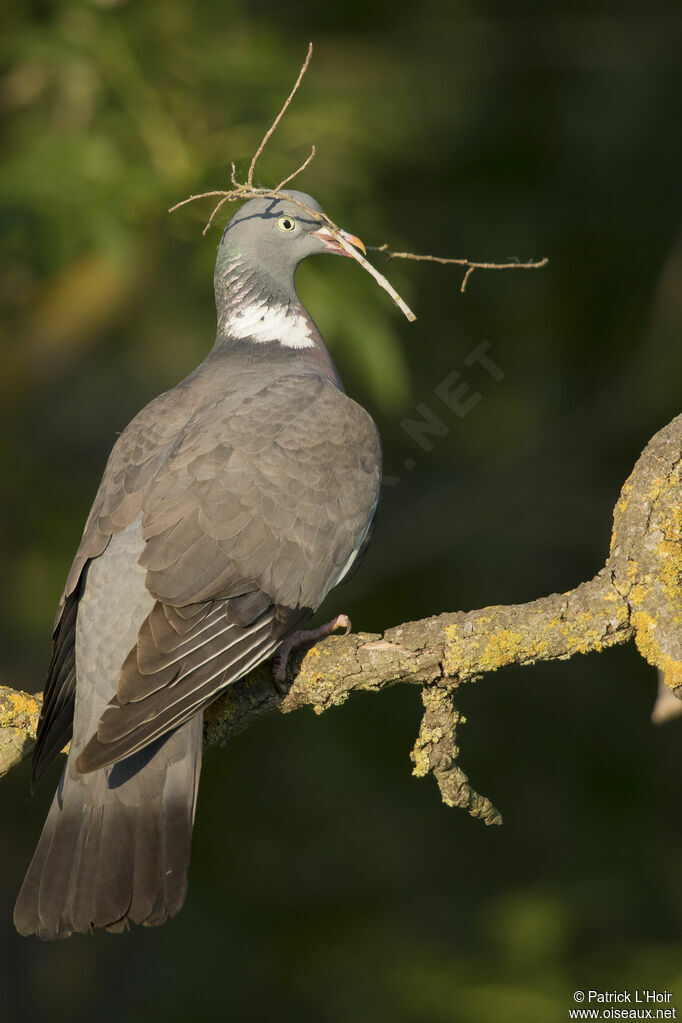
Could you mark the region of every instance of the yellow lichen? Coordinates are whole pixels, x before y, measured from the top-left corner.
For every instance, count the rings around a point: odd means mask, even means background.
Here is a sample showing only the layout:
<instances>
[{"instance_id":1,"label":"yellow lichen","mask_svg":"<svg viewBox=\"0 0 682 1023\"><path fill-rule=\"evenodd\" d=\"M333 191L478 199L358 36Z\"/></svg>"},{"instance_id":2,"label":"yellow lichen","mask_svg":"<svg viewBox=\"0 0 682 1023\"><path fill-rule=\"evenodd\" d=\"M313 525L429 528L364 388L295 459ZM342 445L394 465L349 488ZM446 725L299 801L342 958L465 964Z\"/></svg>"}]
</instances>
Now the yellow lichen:
<instances>
[{"instance_id":1,"label":"yellow lichen","mask_svg":"<svg viewBox=\"0 0 682 1023\"><path fill-rule=\"evenodd\" d=\"M632 622L635 629L635 640L638 650L648 663L657 667L661 667L663 658L656 637L656 621L647 611L639 610L632 615Z\"/></svg>"},{"instance_id":2,"label":"yellow lichen","mask_svg":"<svg viewBox=\"0 0 682 1023\"><path fill-rule=\"evenodd\" d=\"M429 773L430 767L430 761L425 749L418 744L415 747L411 755L414 765L412 772L413 776L422 777Z\"/></svg>"},{"instance_id":3,"label":"yellow lichen","mask_svg":"<svg viewBox=\"0 0 682 1023\"><path fill-rule=\"evenodd\" d=\"M659 580L669 608L671 621L677 625L682 624L682 581L681 546L679 542L664 540L659 543L655 555L660 565Z\"/></svg>"},{"instance_id":4,"label":"yellow lichen","mask_svg":"<svg viewBox=\"0 0 682 1023\"><path fill-rule=\"evenodd\" d=\"M40 700L33 696L24 692L14 690L3 686L0 690L0 728L17 727L25 729L34 737L41 704Z\"/></svg>"},{"instance_id":5,"label":"yellow lichen","mask_svg":"<svg viewBox=\"0 0 682 1023\"><path fill-rule=\"evenodd\" d=\"M666 685L673 691L682 686L682 663L665 654L662 658L661 669Z\"/></svg>"}]
</instances>

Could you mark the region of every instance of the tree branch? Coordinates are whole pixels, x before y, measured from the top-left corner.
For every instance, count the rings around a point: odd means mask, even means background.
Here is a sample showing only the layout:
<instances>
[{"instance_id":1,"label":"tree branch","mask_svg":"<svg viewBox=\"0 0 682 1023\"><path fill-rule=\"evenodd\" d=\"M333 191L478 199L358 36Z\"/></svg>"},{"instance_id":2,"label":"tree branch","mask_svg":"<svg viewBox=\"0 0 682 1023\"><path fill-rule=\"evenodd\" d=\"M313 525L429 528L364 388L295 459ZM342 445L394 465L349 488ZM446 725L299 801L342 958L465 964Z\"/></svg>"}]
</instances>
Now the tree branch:
<instances>
[{"instance_id":1,"label":"tree branch","mask_svg":"<svg viewBox=\"0 0 682 1023\"><path fill-rule=\"evenodd\" d=\"M309 705L317 713L344 703L356 691L378 692L398 682L421 686L425 713L412 755L415 776L434 774L446 805L462 807L488 824L501 823L501 816L488 799L475 792L459 764L455 730L462 719L455 703L457 687L511 664L532 665L539 661L571 658L576 653L597 652L633 639L643 657L662 672L671 691L682 698L682 414L652 437L623 487L615 509L611 549L605 565L594 578L565 593L555 594L523 604L444 614L390 628L382 636L363 633L332 637L290 659L288 692L282 696L275 687L269 664L262 665L231 687L206 711L205 744L222 744L269 712L287 713ZM41 699L6 688L0 688L0 776L31 751Z\"/></svg>"}]
</instances>

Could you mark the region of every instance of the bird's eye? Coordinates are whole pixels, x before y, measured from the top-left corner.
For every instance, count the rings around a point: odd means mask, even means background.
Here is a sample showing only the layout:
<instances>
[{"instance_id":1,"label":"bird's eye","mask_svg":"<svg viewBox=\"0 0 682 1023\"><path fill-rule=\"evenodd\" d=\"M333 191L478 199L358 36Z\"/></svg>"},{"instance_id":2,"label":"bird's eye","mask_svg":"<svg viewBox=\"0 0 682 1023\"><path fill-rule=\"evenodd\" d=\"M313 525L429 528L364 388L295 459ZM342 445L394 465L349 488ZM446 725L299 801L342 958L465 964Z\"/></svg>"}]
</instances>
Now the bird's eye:
<instances>
[{"instance_id":1,"label":"bird's eye","mask_svg":"<svg viewBox=\"0 0 682 1023\"><path fill-rule=\"evenodd\" d=\"M284 232L289 232L293 231L296 226L296 222L295 219L289 216L285 215L280 217L277 222L277 225L280 230Z\"/></svg>"}]
</instances>

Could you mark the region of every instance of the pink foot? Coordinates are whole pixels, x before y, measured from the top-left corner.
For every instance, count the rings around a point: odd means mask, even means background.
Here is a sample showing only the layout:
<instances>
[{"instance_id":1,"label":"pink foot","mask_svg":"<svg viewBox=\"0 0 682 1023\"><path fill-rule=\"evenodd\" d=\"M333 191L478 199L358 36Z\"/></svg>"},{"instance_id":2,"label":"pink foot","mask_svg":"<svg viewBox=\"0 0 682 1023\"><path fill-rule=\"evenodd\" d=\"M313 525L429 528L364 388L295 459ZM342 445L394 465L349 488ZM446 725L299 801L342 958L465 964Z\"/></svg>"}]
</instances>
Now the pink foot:
<instances>
[{"instance_id":1,"label":"pink foot","mask_svg":"<svg viewBox=\"0 0 682 1023\"><path fill-rule=\"evenodd\" d=\"M344 627L346 636L351 630L352 626L349 617L342 613L318 628L311 630L298 630L290 635L279 647L273 661L273 676L276 687L281 694L285 691L281 688L286 682L286 675L289 655L296 647L325 638L334 632L337 628Z\"/></svg>"}]
</instances>

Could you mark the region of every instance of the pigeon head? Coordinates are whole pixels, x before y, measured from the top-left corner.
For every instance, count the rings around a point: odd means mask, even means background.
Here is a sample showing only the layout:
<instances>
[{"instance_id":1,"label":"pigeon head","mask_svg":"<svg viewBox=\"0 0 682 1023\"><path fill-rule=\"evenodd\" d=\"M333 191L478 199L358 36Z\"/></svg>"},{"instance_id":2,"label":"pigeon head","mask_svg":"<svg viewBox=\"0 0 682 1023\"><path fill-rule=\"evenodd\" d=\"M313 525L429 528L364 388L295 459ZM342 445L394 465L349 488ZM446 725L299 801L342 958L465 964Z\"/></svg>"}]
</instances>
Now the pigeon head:
<instances>
[{"instance_id":1,"label":"pigeon head","mask_svg":"<svg viewBox=\"0 0 682 1023\"><path fill-rule=\"evenodd\" d=\"M312 255L329 253L347 255L324 223L325 213L315 199L303 192L291 191L289 195L323 218L318 220L300 206L285 199L259 198L248 201L229 222L223 234L219 253L229 258L236 256L256 268L264 270L285 283L292 281L297 266L304 259ZM364 250L364 245L356 236L340 231L345 240Z\"/></svg>"},{"instance_id":2,"label":"pigeon head","mask_svg":"<svg viewBox=\"0 0 682 1023\"><path fill-rule=\"evenodd\" d=\"M326 225L322 208L310 195L292 190L289 195L307 209L287 199L261 198L250 200L232 217L224 231L218 251L215 274L215 286L219 337L238 341L271 342L290 348L314 347L321 339L313 322L299 301L294 282L296 267L308 256L327 253L348 255ZM362 242L353 235L339 231L345 241L364 250ZM312 213L321 215L318 220Z\"/></svg>"}]
</instances>

